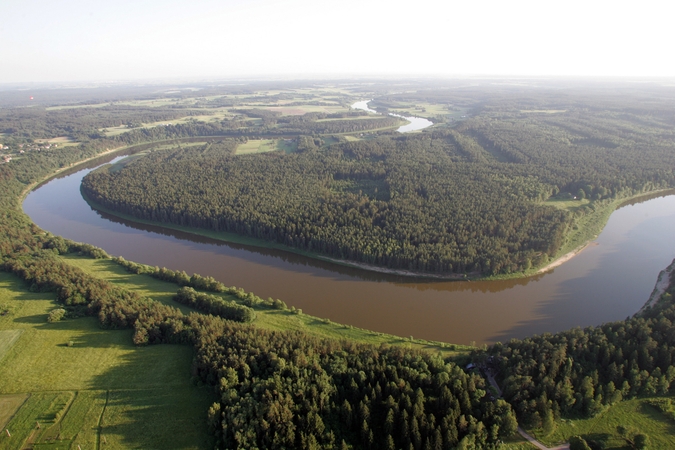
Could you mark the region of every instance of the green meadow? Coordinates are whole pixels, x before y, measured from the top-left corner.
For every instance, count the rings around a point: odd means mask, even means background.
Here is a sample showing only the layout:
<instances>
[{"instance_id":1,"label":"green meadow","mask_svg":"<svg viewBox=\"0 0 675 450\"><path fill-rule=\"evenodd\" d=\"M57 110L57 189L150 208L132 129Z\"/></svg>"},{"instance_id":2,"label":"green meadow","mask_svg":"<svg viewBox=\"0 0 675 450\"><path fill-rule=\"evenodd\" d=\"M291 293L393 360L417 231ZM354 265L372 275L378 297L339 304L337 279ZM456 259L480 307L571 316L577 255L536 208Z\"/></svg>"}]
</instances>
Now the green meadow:
<instances>
[{"instance_id":1,"label":"green meadow","mask_svg":"<svg viewBox=\"0 0 675 450\"><path fill-rule=\"evenodd\" d=\"M651 442L650 449L675 449L675 421L655 407L650 404L656 398L637 398L617 403L608 408L595 417L586 419L556 421L556 428L550 435L545 436L535 430L533 434L541 441L546 444L552 446L560 442L566 441L572 436L579 435L588 442L595 441L606 449L632 449L630 441L637 434L646 434ZM624 428L623 434L620 430L620 426Z\"/></svg>"},{"instance_id":2,"label":"green meadow","mask_svg":"<svg viewBox=\"0 0 675 450\"><path fill-rule=\"evenodd\" d=\"M98 448L103 443L106 448L204 448L212 446L205 421L205 413L213 399L210 389L195 386L189 378L193 350L186 346L164 345L136 347L132 344L131 330L105 330L100 328L96 319L89 317L47 323L47 314L57 306L52 293L32 293L13 275L0 272L0 303L9 312L0 317L0 425L4 425L0 441L0 449L45 448ZM164 432L168 429L176 430L169 435Z\"/></svg>"}]
</instances>

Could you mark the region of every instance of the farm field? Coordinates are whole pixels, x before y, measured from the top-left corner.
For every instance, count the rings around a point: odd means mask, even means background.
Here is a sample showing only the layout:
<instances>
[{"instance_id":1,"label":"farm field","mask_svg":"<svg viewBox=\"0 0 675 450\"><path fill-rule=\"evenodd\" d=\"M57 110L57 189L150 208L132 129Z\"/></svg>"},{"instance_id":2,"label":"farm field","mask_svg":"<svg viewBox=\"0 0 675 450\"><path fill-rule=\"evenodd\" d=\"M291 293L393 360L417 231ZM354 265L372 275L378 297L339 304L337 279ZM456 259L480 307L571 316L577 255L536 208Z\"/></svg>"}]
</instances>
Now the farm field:
<instances>
[{"instance_id":1,"label":"farm field","mask_svg":"<svg viewBox=\"0 0 675 450\"><path fill-rule=\"evenodd\" d=\"M232 115L224 109L217 109L211 114L196 115L188 116L177 119L160 121L158 122L145 123L141 125L143 126L130 128L125 125L114 127L110 127L100 130L106 137L116 136L129 131L148 128L151 128L159 126L183 124L193 121L207 122L220 121L226 117L230 117Z\"/></svg>"},{"instance_id":2,"label":"farm field","mask_svg":"<svg viewBox=\"0 0 675 450\"><path fill-rule=\"evenodd\" d=\"M39 139L35 142L42 143L57 144L61 146L75 146L80 144L80 142L76 141L71 138L67 136L61 136L56 138L48 139Z\"/></svg>"},{"instance_id":3,"label":"farm field","mask_svg":"<svg viewBox=\"0 0 675 450\"><path fill-rule=\"evenodd\" d=\"M10 274L0 273L0 303L12 311L0 317L0 341L7 347L0 357L0 403L3 407L0 419L12 436L0 435L0 449L23 448L27 445L50 444L48 448L93 448L102 440L107 444L106 448L206 448L210 442L204 419L204 412L213 400L208 389L195 387L190 380L190 367L193 351L188 347L169 345L135 347L132 343L130 330L102 330L94 318L87 317L47 323L47 313L56 307L53 293L28 293L20 280ZM166 427L184 431L166 436ZM20 332L20 338L7 338Z\"/></svg>"},{"instance_id":4,"label":"farm field","mask_svg":"<svg viewBox=\"0 0 675 450\"><path fill-rule=\"evenodd\" d=\"M289 151L292 147L288 145L282 140L264 140L254 139L238 145L235 152L236 155L241 155L263 153L279 150Z\"/></svg>"}]
</instances>

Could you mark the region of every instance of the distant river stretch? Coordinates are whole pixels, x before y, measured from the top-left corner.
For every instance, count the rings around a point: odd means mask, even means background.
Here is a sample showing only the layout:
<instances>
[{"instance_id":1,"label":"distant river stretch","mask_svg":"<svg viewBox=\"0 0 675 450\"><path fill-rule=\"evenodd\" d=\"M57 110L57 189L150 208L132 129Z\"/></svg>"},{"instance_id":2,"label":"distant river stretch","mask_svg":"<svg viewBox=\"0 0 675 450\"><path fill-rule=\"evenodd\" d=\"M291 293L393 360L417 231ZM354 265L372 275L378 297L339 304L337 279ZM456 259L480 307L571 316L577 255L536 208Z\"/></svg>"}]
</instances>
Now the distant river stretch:
<instances>
[{"instance_id":1,"label":"distant river stretch","mask_svg":"<svg viewBox=\"0 0 675 450\"><path fill-rule=\"evenodd\" d=\"M239 286L264 298L279 298L309 314L360 327L398 335L457 343L488 343L545 332L554 332L577 326L599 325L605 322L624 319L638 311L650 295L659 272L675 258L675 195L657 198L616 210L596 242L571 260L547 274L524 279L486 282L446 282L420 280L380 274L339 266L284 252L224 243L158 227L139 225L96 212L83 200L79 190L81 180L92 168L84 168L48 182L29 194L23 205L25 212L43 229L70 239L91 244L132 261L212 276L228 285Z\"/></svg>"},{"instance_id":2,"label":"distant river stretch","mask_svg":"<svg viewBox=\"0 0 675 450\"><path fill-rule=\"evenodd\" d=\"M389 113L389 115L402 118L410 122L410 123L402 126L397 129L397 131L402 133L420 130L428 127L434 124L430 121L423 118L411 116L407 117L397 114ZM372 100L367 100L354 103L351 107L354 109L358 109L369 112L379 114L378 112L369 108L368 103Z\"/></svg>"}]
</instances>

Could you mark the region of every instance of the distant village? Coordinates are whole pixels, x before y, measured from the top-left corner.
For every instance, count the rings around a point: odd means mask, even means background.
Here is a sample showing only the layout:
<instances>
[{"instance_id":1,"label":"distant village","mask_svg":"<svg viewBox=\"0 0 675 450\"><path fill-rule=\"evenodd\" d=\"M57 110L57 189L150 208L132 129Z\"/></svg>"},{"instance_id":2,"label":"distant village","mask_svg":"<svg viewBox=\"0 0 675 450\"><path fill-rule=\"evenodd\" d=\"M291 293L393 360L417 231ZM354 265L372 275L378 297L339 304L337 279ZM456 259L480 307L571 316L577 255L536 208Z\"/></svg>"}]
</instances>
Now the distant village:
<instances>
[{"instance_id":1,"label":"distant village","mask_svg":"<svg viewBox=\"0 0 675 450\"><path fill-rule=\"evenodd\" d=\"M13 158L26 152L33 151L47 151L54 148L58 147L58 144L51 144L46 142L44 143L34 143L18 144L17 149L13 151L10 147L6 145L0 144L0 149L3 153L0 153L0 164L5 164L10 162Z\"/></svg>"}]
</instances>

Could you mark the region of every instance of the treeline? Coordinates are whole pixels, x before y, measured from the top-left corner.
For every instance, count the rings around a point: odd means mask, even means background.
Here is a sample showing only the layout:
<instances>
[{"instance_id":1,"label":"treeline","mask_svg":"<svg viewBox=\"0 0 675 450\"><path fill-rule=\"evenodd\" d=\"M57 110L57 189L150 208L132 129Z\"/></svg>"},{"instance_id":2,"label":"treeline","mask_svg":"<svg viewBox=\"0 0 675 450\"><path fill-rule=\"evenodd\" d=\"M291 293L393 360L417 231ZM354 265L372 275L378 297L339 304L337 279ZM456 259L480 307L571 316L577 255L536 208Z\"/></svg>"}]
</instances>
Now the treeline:
<instances>
[{"instance_id":1,"label":"treeline","mask_svg":"<svg viewBox=\"0 0 675 450\"><path fill-rule=\"evenodd\" d=\"M213 292L226 292L230 293L230 289L222 283L216 280L212 277L203 277L197 274L190 276L183 271L174 271L170 269L156 267L125 260L122 256L111 258L114 262L125 268L128 272L136 274L146 274L157 279L174 283L180 286L187 286L198 289Z\"/></svg>"},{"instance_id":2,"label":"treeline","mask_svg":"<svg viewBox=\"0 0 675 450\"><path fill-rule=\"evenodd\" d=\"M552 335L548 334L491 346L486 353L488 366L495 370L505 398L513 407L521 422L536 429L561 417L577 416L588 417L597 415L616 402L640 395L664 395L671 391L675 380L675 304L672 299L675 294L675 275L671 275L670 287L657 304L632 318L623 321L582 329L578 328Z\"/></svg>"},{"instance_id":3,"label":"treeline","mask_svg":"<svg viewBox=\"0 0 675 450\"><path fill-rule=\"evenodd\" d=\"M131 144L156 140L162 140L196 136L230 136L234 137L263 135L268 136L285 136L346 133L396 127L405 123L400 119L393 117L385 117L369 119L338 119L317 121L314 113L309 113L304 116L288 116L277 118L273 112L261 109L249 114L265 117L258 122L243 120L237 117L219 122L193 122L132 130L110 138L122 143Z\"/></svg>"},{"instance_id":4,"label":"treeline","mask_svg":"<svg viewBox=\"0 0 675 450\"><path fill-rule=\"evenodd\" d=\"M121 257L113 257L112 260L126 269L128 272L138 274L146 274L154 278L164 281L174 283L180 286L188 287L200 290L218 293L223 293L233 297L239 300L247 306L260 306L283 310L287 309L287 305L282 301L278 299L263 299L250 292L246 292L241 288L233 287L229 287L209 276L205 277L198 274L194 274L190 277L185 271L175 271L162 267L150 266L129 261Z\"/></svg>"},{"instance_id":5,"label":"treeline","mask_svg":"<svg viewBox=\"0 0 675 450\"><path fill-rule=\"evenodd\" d=\"M99 130L105 128L123 126L137 126L143 123L151 123L171 120L195 114L201 114L201 112L178 110L166 108L140 107L117 105L99 107L83 107L49 110L41 107L0 109L0 132L6 135L5 140L10 138L35 139L47 139L59 136L69 136L76 140L94 139L102 136Z\"/></svg>"},{"instance_id":6,"label":"treeline","mask_svg":"<svg viewBox=\"0 0 675 450\"><path fill-rule=\"evenodd\" d=\"M251 108L247 109L238 109L234 111L252 118L262 119L260 127L270 130L275 127L282 132L308 134L328 134L361 131L397 126L404 123L401 119L389 116L371 117L364 119L358 119L369 115L363 111L353 111L331 114L319 112L310 112L300 115L291 115L283 116L280 111L258 108Z\"/></svg>"},{"instance_id":7,"label":"treeline","mask_svg":"<svg viewBox=\"0 0 675 450\"><path fill-rule=\"evenodd\" d=\"M173 297L174 301L183 304L207 314L209 314L238 322L249 323L255 319L255 313L251 308L238 304L232 301L228 301L216 296L198 292L190 287L183 287L178 290L177 294Z\"/></svg>"},{"instance_id":8,"label":"treeline","mask_svg":"<svg viewBox=\"0 0 675 450\"><path fill-rule=\"evenodd\" d=\"M485 379L475 374L467 374L456 365L425 353L398 348L379 347L316 339L300 332L273 332L239 326L235 332L227 332L199 351L196 368L203 379L220 373L219 388L220 400L209 409L209 422L216 433L220 448L307 448L439 449L496 447L502 437L514 433L518 424L507 402L492 399L486 392Z\"/></svg>"}]
</instances>

